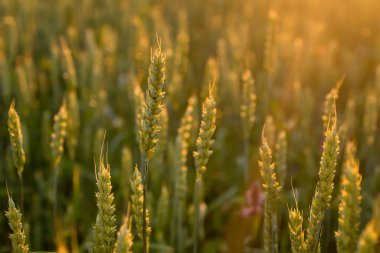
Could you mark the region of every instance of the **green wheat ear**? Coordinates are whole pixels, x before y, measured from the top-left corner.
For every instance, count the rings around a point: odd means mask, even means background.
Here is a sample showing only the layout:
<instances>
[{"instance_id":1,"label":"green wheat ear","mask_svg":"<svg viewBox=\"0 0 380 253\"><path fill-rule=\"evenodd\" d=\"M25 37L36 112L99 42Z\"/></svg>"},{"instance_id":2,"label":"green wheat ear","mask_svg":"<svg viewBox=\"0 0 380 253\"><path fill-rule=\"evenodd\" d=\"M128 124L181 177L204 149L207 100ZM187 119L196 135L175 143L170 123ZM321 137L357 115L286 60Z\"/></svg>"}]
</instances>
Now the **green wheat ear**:
<instances>
[{"instance_id":1,"label":"green wheat ear","mask_svg":"<svg viewBox=\"0 0 380 253\"><path fill-rule=\"evenodd\" d=\"M315 192L310 209L310 216L309 214L306 242L306 252L316 252L319 248L319 242L322 224L324 218L325 212L329 207L332 196L331 196L334 186L333 182L335 174L337 159L339 152L339 139L336 127L336 112L334 109L334 113L332 116L333 121L328 124L325 134L325 140L323 146L323 151L320 163L319 178L318 182L316 186Z\"/></svg>"},{"instance_id":2,"label":"green wheat ear","mask_svg":"<svg viewBox=\"0 0 380 253\"><path fill-rule=\"evenodd\" d=\"M98 213L96 218L96 222L94 226L94 233L93 252L98 253L112 253L114 249L115 244L116 228L115 207L114 202L114 196L112 192L111 177L110 170L110 166L107 162L105 165L102 155L101 155L99 167L96 173L96 179L98 191L96 195L98 209Z\"/></svg>"},{"instance_id":3,"label":"green wheat ear","mask_svg":"<svg viewBox=\"0 0 380 253\"><path fill-rule=\"evenodd\" d=\"M137 230L138 236L141 240L143 237L143 191L142 178L139 170L137 165L136 164L134 172L132 176L131 182L132 196L131 194L132 213L134 221L135 221ZM147 218L146 216L147 229L148 239L150 234L151 230L151 229L149 225L149 213L147 209ZM149 238L148 241L149 243Z\"/></svg>"},{"instance_id":4,"label":"green wheat ear","mask_svg":"<svg viewBox=\"0 0 380 253\"><path fill-rule=\"evenodd\" d=\"M117 239L116 241L114 253L132 253L133 240L132 227L132 218L130 217L129 210L126 216L124 217L123 222L121 226L117 235Z\"/></svg>"},{"instance_id":5,"label":"green wheat ear","mask_svg":"<svg viewBox=\"0 0 380 253\"><path fill-rule=\"evenodd\" d=\"M66 105L66 101L64 101L59 111L54 117L53 131L51 135L51 143L50 143L52 155L52 159L54 167L55 168L58 166L61 160L63 154L64 148L64 141L66 137L67 131L67 118L68 118Z\"/></svg>"},{"instance_id":6,"label":"green wheat ear","mask_svg":"<svg viewBox=\"0 0 380 253\"><path fill-rule=\"evenodd\" d=\"M15 101L13 100L11 104L10 108L8 112L8 129L10 137L11 148L12 152L12 157L14 165L17 169L18 176L21 178L23 172L26 159L25 154L23 147L23 135L22 135L20 119L17 112L14 107L15 105Z\"/></svg>"},{"instance_id":7,"label":"green wheat ear","mask_svg":"<svg viewBox=\"0 0 380 253\"><path fill-rule=\"evenodd\" d=\"M289 221L288 225L290 234L291 246L292 252L295 253L303 253L304 251L305 244L304 243L304 239L303 218L303 213L299 210L298 205L297 199L296 198L294 190L293 192L295 201L296 201L296 206L297 207L289 209L288 207L289 217Z\"/></svg>"},{"instance_id":8,"label":"green wheat ear","mask_svg":"<svg viewBox=\"0 0 380 253\"><path fill-rule=\"evenodd\" d=\"M357 253L375 253L375 248L378 243L380 239L380 197L377 197L377 198L374 204L373 213L372 218L365 227L360 236L358 244Z\"/></svg>"},{"instance_id":9,"label":"green wheat ear","mask_svg":"<svg viewBox=\"0 0 380 253\"><path fill-rule=\"evenodd\" d=\"M346 155L341 182L339 214L338 223L338 230L335 234L337 243L337 249L338 253L351 252L355 247L358 240L358 233L360 222L361 207L360 206L362 198L361 195L361 176L359 173L359 164L355 157L356 148L353 142L349 142L346 146Z\"/></svg>"},{"instance_id":10,"label":"green wheat ear","mask_svg":"<svg viewBox=\"0 0 380 253\"><path fill-rule=\"evenodd\" d=\"M214 134L216 127L215 123L216 121L216 104L214 98L212 94L212 85L209 89L209 94L203 104L202 111L202 119L196 144L198 149L193 154L195 161L195 165L196 169L197 177L201 177L206 170L206 166L210 156L213 152L211 148L214 142L212 138Z\"/></svg>"},{"instance_id":11,"label":"green wheat ear","mask_svg":"<svg viewBox=\"0 0 380 253\"><path fill-rule=\"evenodd\" d=\"M8 218L9 224L10 227L13 233L9 235L10 240L11 238L12 248L14 253L28 253L29 251L29 247L26 242L25 234L23 229L22 220L22 215L19 209L15 205L11 196L8 193L8 211L5 212L6 217Z\"/></svg>"},{"instance_id":12,"label":"green wheat ear","mask_svg":"<svg viewBox=\"0 0 380 253\"><path fill-rule=\"evenodd\" d=\"M159 40L158 45L151 58L151 63L149 68L148 85L146 92L145 100L145 104L143 110L142 110L140 134L140 148L146 159L148 162L152 157L158 140L158 136L160 131L160 117L162 109L162 105L165 93L164 91L165 79L165 70L166 72L165 60L166 56L161 50L161 45Z\"/></svg>"},{"instance_id":13,"label":"green wheat ear","mask_svg":"<svg viewBox=\"0 0 380 253\"><path fill-rule=\"evenodd\" d=\"M279 197L279 192L281 188L276 175L275 166L272 162L272 151L268 144L267 139L264 132L265 126L264 127L262 137L262 145L260 149L260 154L261 160L259 161L260 173L262 177L262 182L263 188L266 194L265 204L264 219L264 247L266 252L278 252L278 243L277 220L277 209Z\"/></svg>"}]
</instances>

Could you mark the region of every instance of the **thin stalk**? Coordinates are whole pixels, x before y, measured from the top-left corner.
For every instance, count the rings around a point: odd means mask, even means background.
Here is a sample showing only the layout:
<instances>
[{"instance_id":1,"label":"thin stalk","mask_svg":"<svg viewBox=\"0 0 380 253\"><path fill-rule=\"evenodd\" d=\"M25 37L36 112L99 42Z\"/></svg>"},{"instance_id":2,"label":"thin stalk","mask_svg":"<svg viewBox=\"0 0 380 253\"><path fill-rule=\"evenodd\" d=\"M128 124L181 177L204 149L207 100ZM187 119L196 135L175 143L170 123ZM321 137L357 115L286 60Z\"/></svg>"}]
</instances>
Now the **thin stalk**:
<instances>
[{"instance_id":1,"label":"thin stalk","mask_svg":"<svg viewBox=\"0 0 380 253\"><path fill-rule=\"evenodd\" d=\"M142 165L143 171L142 175L143 193L143 251L144 253L148 253L148 248L147 243L148 245L147 238L147 225L146 221L147 207L147 187L148 167L148 160L145 158L146 159L142 159L143 167Z\"/></svg>"},{"instance_id":2,"label":"thin stalk","mask_svg":"<svg viewBox=\"0 0 380 253\"><path fill-rule=\"evenodd\" d=\"M171 245L174 245L175 243L175 235L176 219L171 219L170 230L170 241ZM177 213L176 209L177 203L177 194L175 190L174 192L173 201L172 203L173 217L176 217L176 213Z\"/></svg>"},{"instance_id":3,"label":"thin stalk","mask_svg":"<svg viewBox=\"0 0 380 253\"><path fill-rule=\"evenodd\" d=\"M56 223L58 216L57 210L58 208L58 201L57 196L58 182L59 170L59 166L56 166L54 171L53 180L53 214L54 220Z\"/></svg>"},{"instance_id":4,"label":"thin stalk","mask_svg":"<svg viewBox=\"0 0 380 253\"><path fill-rule=\"evenodd\" d=\"M244 172L244 177L246 184L249 180L249 168L250 164L249 153L250 153L249 148L250 147L249 142L249 135L246 135L244 139Z\"/></svg>"},{"instance_id":5,"label":"thin stalk","mask_svg":"<svg viewBox=\"0 0 380 253\"><path fill-rule=\"evenodd\" d=\"M178 246L177 244L178 249L178 253L182 253L183 251L183 235L182 218L182 213L183 205L181 202L178 207L177 216L177 226L178 232L177 230L178 236Z\"/></svg>"},{"instance_id":6,"label":"thin stalk","mask_svg":"<svg viewBox=\"0 0 380 253\"><path fill-rule=\"evenodd\" d=\"M21 213L24 213L24 194L23 179L22 175L19 175L20 183L20 203Z\"/></svg>"},{"instance_id":7,"label":"thin stalk","mask_svg":"<svg viewBox=\"0 0 380 253\"><path fill-rule=\"evenodd\" d=\"M197 253L198 249L198 245L199 223L199 192L200 178L198 175L197 178L195 182L194 201L194 219L193 242L193 253Z\"/></svg>"}]
</instances>

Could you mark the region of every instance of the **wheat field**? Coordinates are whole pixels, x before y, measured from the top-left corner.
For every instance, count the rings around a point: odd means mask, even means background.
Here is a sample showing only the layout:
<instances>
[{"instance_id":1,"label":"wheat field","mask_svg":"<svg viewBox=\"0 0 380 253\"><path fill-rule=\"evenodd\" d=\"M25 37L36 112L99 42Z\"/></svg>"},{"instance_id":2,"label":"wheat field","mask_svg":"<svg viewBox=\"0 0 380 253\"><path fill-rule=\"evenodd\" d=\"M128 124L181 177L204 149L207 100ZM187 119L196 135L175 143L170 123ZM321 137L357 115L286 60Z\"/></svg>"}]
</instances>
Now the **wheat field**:
<instances>
[{"instance_id":1,"label":"wheat field","mask_svg":"<svg viewBox=\"0 0 380 253\"><path fill-rule=\"evenodd\" d=\"M256 253L380 253L380 3L376 0L288 0L156 0L0 0L0 211L0 252L28 253L32 252L155 253Z\"/></svg>"}]
</instances>

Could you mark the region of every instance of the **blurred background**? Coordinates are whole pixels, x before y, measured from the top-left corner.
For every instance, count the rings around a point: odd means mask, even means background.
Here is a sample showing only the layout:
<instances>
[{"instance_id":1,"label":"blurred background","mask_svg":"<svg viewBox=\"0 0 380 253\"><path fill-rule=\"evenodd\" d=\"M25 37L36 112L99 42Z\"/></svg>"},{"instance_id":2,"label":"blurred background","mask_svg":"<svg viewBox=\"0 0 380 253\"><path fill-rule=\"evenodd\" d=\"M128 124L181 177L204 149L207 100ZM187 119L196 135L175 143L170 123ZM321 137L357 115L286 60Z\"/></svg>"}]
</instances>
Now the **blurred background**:
<instances>
[{"instance_id":1,"label":"blurred background","mask_svg":"<svg viewBox=\"0 0 380 253\"><path fill-rule=\"evenodd\" d=\"M259 200L262 193L258 164L262 127L266 121L269 145L274 149L278 133L285 131L287 135L286 177L279 208L279 252L290 252L287 207L295 205L290 184L299 192L299 204L306 216L317 179L324 132L322 120L324 98L340 79L344 79L336 104L342 148L349 138L357 142L363 193L362 228L371 217L373 200L380 190L380 139L378 114L380 109L380 2L376 0L292 0L288 1L274 0L194 0L190 1L150 0L0 0L0 211L7 208L7 187L18 204L20 187L12 160L7 124L9 106L14 98L22 125L26 163L23 177L25 195L23 221L31 251L88 252L96 215L94 161L99 158L105 130L117 213L118 225L128 208L130 172L140 157L136 124L136 114L142 92L146 89L151 50L157 46L157 35L161 38L162 49L166 54L166 88L165 111L167 116L150 172L149 195L153 231L151 252L175 252L176 235L172 228L171 219L174 175L173 148L179 125L190 96L197 96L196 113L188 158L188 190L184 219L184 241L185 253L191 250L192 207L194 164L192 156L198 129L201 104L207 94L209 82L214 80L217 105L217 127L213 154L204 177L202 191L202 226L200 252L259 252L262 247L262 204ZM61 217L59 229L53 226L52 173L50 143L53 119L67 94L74 94L78 109L73 130L66 141L59 177L57 202ZM254 126L250 134L248 166L244 151L244 139L240 114L242 95L242 75L248 68L255 79L256 106ZM337 212L340 171L344 148L341 149L332 206L327 214L322 236L322 252L336 252L334 233L337 228ZM9 229L5 215L0 215L0 252L11 252ZM163 185L168 189L167 218L162 222L157 219ZM245 210L251 205L257 207L253 213ZM244 167L249 167L249 176L244 175Z\"/></svg>"}]
</instances>

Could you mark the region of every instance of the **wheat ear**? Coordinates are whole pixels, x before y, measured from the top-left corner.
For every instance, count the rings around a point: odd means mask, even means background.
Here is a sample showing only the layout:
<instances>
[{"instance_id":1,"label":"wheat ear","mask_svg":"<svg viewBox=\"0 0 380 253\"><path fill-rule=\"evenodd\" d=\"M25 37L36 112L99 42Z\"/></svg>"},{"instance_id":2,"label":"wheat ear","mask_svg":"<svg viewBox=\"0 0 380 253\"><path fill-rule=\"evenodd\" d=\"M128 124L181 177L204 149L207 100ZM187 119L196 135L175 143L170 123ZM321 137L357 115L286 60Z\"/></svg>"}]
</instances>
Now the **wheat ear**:
<instances>
[{"instance_id":1,"label":"wheat ear","mask_svg":"<svg viewBox=\"0 0 380 253\"><path fill-rule=\"evenodd\" d=\"M331 118L334 120L328 124L325 134L325 140L323 146L323 151L320 163L319 178L318 182L316 186L315 192L310 209L310 216L309 214L306 242L306 252L316 252L319 248L319 242L322 224L324 218L325 212L329 207L332 196L331 196L334 186L333 182L335 174L337 159L339 152L339 139L336 127L336 112L334 109L334 113Z\"/></svg>"},{"instance_id":2,"label":"wheat ear","mask_svg":"<svg viewBox=\"0 0 380 253\"><path fill-rule=\"evenodd\" d=\"M361 176L359 173L359 164L355 157L356 148L353 142L348 142L346 146L346 155L341 182L340 197L339 211L338 226L338 230L335 234L337 243L337 249L338 253L343 253L352 251L355 247L358 240L358 233L360 222L360 217L361 209L360 205L362 200L361 193Z\"/></svg>"},{"instance_id":3,"label":"wheat ear","mask_svg":"<svg viewBox=\"0 0 380 253\"><path fill-rule=\"evenodd\" d=\"M5 212L5 214L8 219L10 228L11 228L12 232L9 237L11 239L12 247L14 253L28 253L29 251L29 247L26 242L25 234L23 229L22 220L22 214L13 201L12 197L8 194L8 211Z\"/></svg>"},{"instance_id":4,"label":"wheat ear","mask_svg":"<svg viewBox=\"0 0 380 253\"><path fill-rule=\"evenodd\" d=\"M216 104L214 98L212 94L212 85L209 88L209 94L203 104L202 111L202 118L198 136L196 143L198 149L193 154L195 161L196 171L196 175L194 195L194 209L195 207L194 216L193 247L193 252L196 253L198 249L198 245L199 221L199 193L202 176L206 170L206 166L208 162L209 158L213 152L211 148L214 142L212 138L214 134L216 127L215 123L216 121Z\"/></svg>"},{"instance_id":5,"label":"wheat ear","mask_svg":"<svg viewBox=\"0 0 380 253\"><path fill-rule=\"evenodd\" d=\"M115 244L116 228L115 207L114 202L114 195L112 191L110 168L109 164L104 162L103 158L101 154L99 167L96 172L96 182L98 190L96 194L98 212L95 223L94 228L94 239L92 248L94 253L112 253L114 249Z\"/></svg>"}]
</instances>

